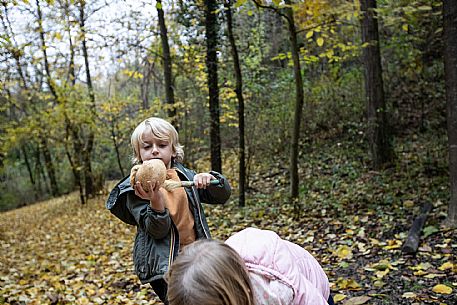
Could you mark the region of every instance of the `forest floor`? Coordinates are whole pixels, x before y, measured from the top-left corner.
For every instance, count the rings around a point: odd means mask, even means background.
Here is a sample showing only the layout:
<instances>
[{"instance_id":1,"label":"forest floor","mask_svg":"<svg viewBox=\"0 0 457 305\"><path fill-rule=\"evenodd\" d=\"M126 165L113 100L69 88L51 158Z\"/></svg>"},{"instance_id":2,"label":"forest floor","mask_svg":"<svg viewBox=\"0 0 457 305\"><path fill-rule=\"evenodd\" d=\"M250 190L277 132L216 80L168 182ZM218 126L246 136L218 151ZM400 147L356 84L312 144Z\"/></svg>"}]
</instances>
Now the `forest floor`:
<instances>
[{"instance_id":1,"label":"forest floor","mask_svg":"<svg viewBox=\"0 0 457 305\"><path fill-rule=\"evenodd\" d=\"M282 237L302 246L315 256L327 272L336 303L348 305L365 304L457 304L457 230L441 226L447 211L448 181L443 153L429 145L430 139L413 138L397 151L397 165L380 172L369 171L366 167L366 161L359 158L363 153L343 142L320 146L315 143L303 149L306 159L300 167L302 197L296 208L287 199L288 186L286 170L281 164L271 165L273 169L251 176L247 207L239 208L236 196L224 206L204 205L213 238L223 239L248 226L274 230ZM3 213L0 218L0 304L161 304L147 285L141 285L134 274L131 254L135 228L124 224L105 209L104 204L107 195L103 194L84 205L79 205L77 192ZM415 255L404 255L401 248L413 221L426 201L434 205L426 221L418 251Z\"/></svg>"}]
</instances>

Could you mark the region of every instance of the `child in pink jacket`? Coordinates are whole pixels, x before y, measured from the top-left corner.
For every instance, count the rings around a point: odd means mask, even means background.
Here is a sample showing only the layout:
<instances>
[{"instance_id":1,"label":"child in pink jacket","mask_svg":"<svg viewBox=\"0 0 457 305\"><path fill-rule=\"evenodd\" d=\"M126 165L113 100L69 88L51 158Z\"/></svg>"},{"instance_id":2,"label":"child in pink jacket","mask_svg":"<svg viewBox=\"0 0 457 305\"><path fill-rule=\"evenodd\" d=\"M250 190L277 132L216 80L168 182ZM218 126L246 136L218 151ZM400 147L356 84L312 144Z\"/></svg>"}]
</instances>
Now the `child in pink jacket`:
<instances>
[{"instance_id":1,"label":"child in pink jacket","mask_svg":"<svg viewBox=\"0 0 457 305\"><path fill-rule=\"evenodd\" d=\"M333 300L330 296L330 292L328 278L316 259L305 250L297 245L282 239L274 232L252 228L247 228L235 234L224 243L216 240L206 240L198 241L186 247L173 263L168 274L168 297L170 305L201 305L205 304L222 305L259 305L264 304L305 305L322 305L333 304Z\"/></svg>"}]
</instances>

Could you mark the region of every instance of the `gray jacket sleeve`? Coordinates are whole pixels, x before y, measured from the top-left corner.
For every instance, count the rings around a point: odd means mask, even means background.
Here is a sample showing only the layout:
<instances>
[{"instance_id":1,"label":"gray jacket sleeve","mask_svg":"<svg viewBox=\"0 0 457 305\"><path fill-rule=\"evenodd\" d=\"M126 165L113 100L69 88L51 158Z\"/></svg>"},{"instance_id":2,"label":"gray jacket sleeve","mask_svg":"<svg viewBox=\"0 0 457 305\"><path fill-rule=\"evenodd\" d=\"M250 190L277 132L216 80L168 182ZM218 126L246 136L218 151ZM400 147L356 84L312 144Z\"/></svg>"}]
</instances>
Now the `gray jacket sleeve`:
<instances>
[{"instance_id":1,"label":"gray jacket sleeve","mask_svg":"<svg viewBox=\"0 0 457 305\"><path fill-rule=\"evenodd\" d=\"M171 220L168 209L165 209L165 211L161 212L156 211L151 208L149 202L144 200L140 199L132 193L127 194L127 199L126 203L128 208L130 212L134 217L135 221L140 229L148 233L152 238L157 239L161 239L167 236L171 226Z\"/></svg>"},{"instance_id":2,"label":"gray jacket sleeve","mask_svg":"<svg viewBox=\"0 0 457 305\"><path fill-rule=\"evenodd\" d=\"M200 189L198 190L201 201L205 203L214 204L225 204L230 197L231 193L231 187L227 179L221 174L214 171L209 172L217 179L221 182L217 185L211 185L204 189Z\"/></svg>"}]
</instances>

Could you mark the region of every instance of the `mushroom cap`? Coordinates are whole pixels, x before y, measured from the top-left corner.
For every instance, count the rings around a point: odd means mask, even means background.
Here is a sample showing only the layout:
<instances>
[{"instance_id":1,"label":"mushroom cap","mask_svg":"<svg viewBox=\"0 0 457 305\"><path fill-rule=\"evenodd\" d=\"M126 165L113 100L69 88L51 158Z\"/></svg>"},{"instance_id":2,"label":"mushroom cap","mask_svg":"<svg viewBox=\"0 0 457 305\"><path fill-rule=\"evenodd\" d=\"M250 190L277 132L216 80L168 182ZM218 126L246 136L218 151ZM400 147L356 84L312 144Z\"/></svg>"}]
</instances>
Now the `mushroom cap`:
<instances>
[{"instance_id":1,"label":"mushroom cap","mask_svg":"<svg viewBox=\"0 0 457 305\"><path fill-rule=\"evenodd\" d=\"M152 160L144 161L141 165L136 174L135 180L140 182L143 189L148 193L150 189L147 181L151 181L153 185L158 181L160 186L163 184L166 178L166 167L162 160L158 159L150 159Z\"/></svg>"}]
</instances>

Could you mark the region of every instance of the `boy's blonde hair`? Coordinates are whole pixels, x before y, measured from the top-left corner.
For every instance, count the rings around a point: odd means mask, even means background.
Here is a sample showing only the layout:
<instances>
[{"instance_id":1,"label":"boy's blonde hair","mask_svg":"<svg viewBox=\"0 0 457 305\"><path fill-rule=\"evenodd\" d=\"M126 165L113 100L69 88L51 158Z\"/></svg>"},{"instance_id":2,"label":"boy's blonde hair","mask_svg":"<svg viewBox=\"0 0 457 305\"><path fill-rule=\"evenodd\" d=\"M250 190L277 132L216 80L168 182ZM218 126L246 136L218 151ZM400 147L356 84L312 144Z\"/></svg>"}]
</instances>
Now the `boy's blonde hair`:
<instances>
[{"instance_id":1,"label":"boy's blonde hair","mask_svg":"<svg viewBox=\"0 0 457 305\"><path fill-rule=\"evenodd\" d=\"M252 287L248 272L242 259L234 249L220 241L206 239L195 242L185 247L172 264L170 269L166 276L168 283L168 299L170 305L254 305Z\"/></svg>"},{"instance_id":2,"label":"boy's blonde hair","mask_svg":"<svg viewBox=\"0 0 457 305\"><path fill-rule=\"evenodd\" d=\"M140 145L144 143L142 140L142 136L145 130L149 128L154 136L161 140L168 141L171 143L173 152L175 155L174 160L178 162L182 162L184 157L184 153L183 148L179 143L179 137L177 132L175 128L168 122L160 118L156 117L150 117L139 124L135 129L132 134L131 139L131 144L133 149L134 155L132 159L133 163L136 164L142 163L140 152Z\"/></svg>"}]
</instances>

